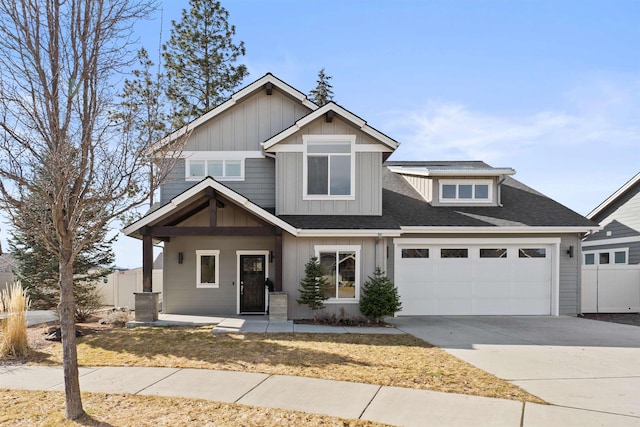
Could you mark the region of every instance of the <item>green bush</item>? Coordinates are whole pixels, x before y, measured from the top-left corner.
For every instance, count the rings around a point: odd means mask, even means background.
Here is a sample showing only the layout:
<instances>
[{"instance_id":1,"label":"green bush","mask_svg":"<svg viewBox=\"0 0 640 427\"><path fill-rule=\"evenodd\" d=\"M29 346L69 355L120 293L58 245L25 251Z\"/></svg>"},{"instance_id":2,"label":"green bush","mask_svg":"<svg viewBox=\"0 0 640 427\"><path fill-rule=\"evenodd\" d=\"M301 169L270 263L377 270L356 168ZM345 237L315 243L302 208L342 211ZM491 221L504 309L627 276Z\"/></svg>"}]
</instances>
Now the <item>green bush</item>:
<instances>
[{"instance_id":1,"label":"green bush","mask_svg":"<svg viewBox=\"0 0 640 427\"><path fill-rule=\"evenodd\" d=\"M385 274L379 267L375 270L374 277L369 276L367 281L363 284L360 305L360 310L362 314L379 322L385 316L391 316L402 309L399 295L397 289L391 280Z\"/></svg>"},{"instance_id":2,"label":"green bush","mask_svg":"<svg viewBox=\"0 0 640 427\"><path fill-rule=\"evenodd\" d=\"M300 283L300 298L296 301L300 304L304 304L309 306L309 308L315 311L324 308L324 301L329 298L324 295L323 289L327 286L327 281L317 257L313 257L305 264L305 276Z\"/></svg>"}]
</instances>

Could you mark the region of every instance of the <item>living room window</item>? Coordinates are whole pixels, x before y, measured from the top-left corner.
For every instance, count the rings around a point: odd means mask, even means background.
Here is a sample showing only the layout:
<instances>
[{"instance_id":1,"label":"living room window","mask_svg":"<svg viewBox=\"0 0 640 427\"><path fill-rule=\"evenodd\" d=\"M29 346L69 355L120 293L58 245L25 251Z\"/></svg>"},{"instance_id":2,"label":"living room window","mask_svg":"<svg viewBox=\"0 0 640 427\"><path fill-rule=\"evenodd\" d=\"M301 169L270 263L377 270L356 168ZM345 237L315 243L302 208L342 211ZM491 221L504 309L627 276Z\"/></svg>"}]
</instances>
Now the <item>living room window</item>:
<instances>
[{"instance_id":1,"label":"living room window","mask_svg":"<svg viewBox=\"0 0 640 427\"><path fill-rule=\"evenodd\" d=\"M355 135L303 135L304 149L303 177L304 199L310 200L315 199L353 199L355 184L355 157L354 153Z\"/></svg>"},{"instance_id":2,"label":"living room window","mask_svg":"<svg viewBox=\"0 0 640 427\"><path fill-rule=\"evenodd\" d=\"M359 301L360 279L359 280L360 260L360 246L348 246L315 246L315 253L323 270L324 276L328 284L323 290L324 294L331 300L348 302L346 301L351 301L355 302Z\"/></svg>"},{"instance_id":3,"label":"living room window","mask_svg":"<svg viewBox=\"0 0 640 427\"><path fill-rule=\"evenodd\" d=\"M442 203L486 203L492 201L492 180L440 180L440 186L439 201Z\"/></svg>"},{"instance_id":4,"label":"living room window","mask_svg":"<svg viewBox=\"0 0 640 427\"><path fill-rule=\"evenodd\" d=\"M196 284L197 288L219 288L219 250L196 250Z\"/></svg>"},{"instance_id":5,"label":"living room window","mask_svg":"<svg viewBox=\"0 0 640 427\"><path fill-rule=\"evenodd\" d=\"M237 181L244 180L244 160L186 160L186 180L201 180L208 176L210 176L220 181Z\"/></svg>"}]
</instances>

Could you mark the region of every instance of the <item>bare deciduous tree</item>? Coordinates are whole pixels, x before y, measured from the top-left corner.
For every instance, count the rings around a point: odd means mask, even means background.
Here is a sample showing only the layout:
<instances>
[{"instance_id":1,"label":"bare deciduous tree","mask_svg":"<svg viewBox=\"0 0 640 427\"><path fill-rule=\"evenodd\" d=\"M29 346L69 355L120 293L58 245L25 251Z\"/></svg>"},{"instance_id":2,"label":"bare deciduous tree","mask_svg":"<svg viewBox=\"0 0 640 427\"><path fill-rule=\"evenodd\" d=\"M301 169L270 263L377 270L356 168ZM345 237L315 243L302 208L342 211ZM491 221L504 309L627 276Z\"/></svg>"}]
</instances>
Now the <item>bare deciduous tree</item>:
<instances>
[{"instance_id":1,"label":"bare deciduous tree","mask_svg":"<svg viewBox=\"0 0 640 427\"><path fill-rule=\"evenodd\" d=\"M139 118L140 111L113 116L118 107L113 102L114 77L129 65L134 56L131 47L132 24L156 8L155 0L0 0L0 207L13 219L21 218L37 225L32 231L59 261L60 285L59 312L62 332L63 364L66 399L66 417L76 419L84 414L79 389L74 317L73 262L82 249L102 238L105 225L125 212L142 204L164 179L175 160L162 155L148 156L153 136L140 138L139 126L130 125ZM27 200L35 195L41 202L41 208L35 209ZM175 146L171 146L172 153L178 152Z\"/></svg>"}]
</instances>

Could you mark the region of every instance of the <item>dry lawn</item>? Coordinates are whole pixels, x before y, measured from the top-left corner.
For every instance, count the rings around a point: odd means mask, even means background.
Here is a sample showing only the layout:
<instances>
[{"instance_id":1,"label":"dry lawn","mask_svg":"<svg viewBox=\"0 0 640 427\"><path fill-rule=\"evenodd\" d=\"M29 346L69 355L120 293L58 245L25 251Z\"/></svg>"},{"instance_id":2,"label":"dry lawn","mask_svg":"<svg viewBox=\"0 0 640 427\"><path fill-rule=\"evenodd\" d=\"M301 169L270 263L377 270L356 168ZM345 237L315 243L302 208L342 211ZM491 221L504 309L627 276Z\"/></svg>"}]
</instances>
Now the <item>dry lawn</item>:
<instances>
[{"instance_id":1,"label":"dry lawn","mask_svg":"<svg viewBox=\"0 0 640 427\"><path fill-rule=\"evenodd\" d=\"M144 366L213 369L311 377L466 394L542 403L540 399L508 383L410 335L328 334L212 334L209 328L135 328L104 331L78 339L78 364L85 366ZM29 362L33 364L60 365L62 359L60 343L39 348L32 353Z\"/></svg>"},{"instance_id":2,"label":"dry lawn","mask_svg":"<svg viewBox=\"0 0 640 427\"><path fill-rule=\"evenodd\" d=\"M349 420L288 410L272 409L235 404L227 404L195 399L173 398L117 394L83 393L83 403L87 416L77 421L64 420L64 394L60 392L10 390L0 390L0 425L21 426L140 426L144 425L165 426L195 425L200 426L260 426L268 427L291 426L385 426L385 424L356 420Z\"/></svg>"}]
</instances>

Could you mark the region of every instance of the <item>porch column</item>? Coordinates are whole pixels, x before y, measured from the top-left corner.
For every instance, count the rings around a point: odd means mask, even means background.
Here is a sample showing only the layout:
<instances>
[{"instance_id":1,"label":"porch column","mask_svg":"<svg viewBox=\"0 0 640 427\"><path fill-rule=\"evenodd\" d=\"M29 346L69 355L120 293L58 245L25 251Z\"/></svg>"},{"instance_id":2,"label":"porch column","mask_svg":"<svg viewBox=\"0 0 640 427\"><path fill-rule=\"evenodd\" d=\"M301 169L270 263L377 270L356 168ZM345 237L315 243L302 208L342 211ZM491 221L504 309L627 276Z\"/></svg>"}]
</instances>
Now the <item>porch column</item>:
<instances>
[{"instance_id":1,"label":"porch column","mask_svg":"<svg viewBox=\"0 0 640 427\"><path fill-rule=\"evenodd\" d=\"M148 229L144 228L146 229L141 230L143 245L142 270L143 276L142 287L143 292L152 292L152 280L153 258L153 246L152 237Z\"/></svg>"},{"instance_id":2,"label":"porch column","mask_svg":"<svg viewBox=\"0 0 640 427\"><path fill-rule=\"evenodd\" d=\"M274 256L275 266L275 283L274 290L277 292L282 292L282 230L278 227L276 227L275 244Z\"/></svg>"}]
</instances>

